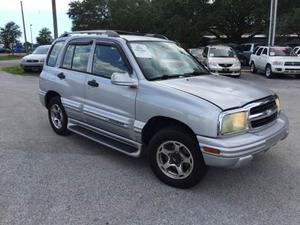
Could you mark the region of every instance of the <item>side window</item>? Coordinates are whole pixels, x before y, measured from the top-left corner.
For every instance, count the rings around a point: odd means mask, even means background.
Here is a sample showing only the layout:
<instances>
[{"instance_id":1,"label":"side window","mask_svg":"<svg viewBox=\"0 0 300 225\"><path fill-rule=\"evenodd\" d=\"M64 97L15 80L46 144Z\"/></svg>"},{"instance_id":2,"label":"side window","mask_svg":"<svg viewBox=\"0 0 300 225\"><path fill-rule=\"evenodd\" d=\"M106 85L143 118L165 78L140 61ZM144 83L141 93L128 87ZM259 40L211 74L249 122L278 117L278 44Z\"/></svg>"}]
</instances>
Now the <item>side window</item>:
<instances>
[{"instance_id":1,"label":"side window","mask_svg":"<svg viewBox=\"0 0 300 225\"><path fill-rule=\"evenodd\" d=\"M74 54L75 45L69 45L66 51L64 58L62 67L65 68L71 69L72 67L73 54Z\"/></svg>"},{"instance_id":2,"label":"side window","mask_svg":"<svg viewBox=\"0 0 300 225\"><path fill-rule=\"evenodd\" d=\"M52 48L50 53L49 54L47 61L47 65L53 67L54 67L57 61L57 58L64 43L63 41L58 41L60 42L56 42Z\"/></svg>"},{"instance_id":3,"label":"side window","mask_svg":"<svg viewBox=\"0 0 300 225\"><path fill-rule=\"evenodd\" d=\"M72 64L72 69L75 70L85 72L87 71L88 62L90 51L91 46L90 44L88 45L76 45L75 47L73 59Z\"/></svg>"},{"instance_id":4,"label":"side window","mask_svg":"<svg viewBox=\"0 0 300 225\"><path fill-rule=\"evenodd\" d=\"M267 48L264 48L263 52L262 53L263 55L267 55Z\"/></svg>"},{"instance_id":5,"label":"side window","mask_svg":"<svg viewBox=\"0 0 300 225\"><path fill-rule=\"evenodd\" d=\"M67 48L64 58L62 66L63 68L70 69L78 71L86 72L87 70L88 62L90 53L91 45L92 44L70 44Z\"/></svg>"},{"instance_id":6,"label":"side window","mask_svg":"<svg viewBox=\"0 0 300 225\"><path fill-rule=\"evenodd\" d=\"M263 48L259 48L257 52L256 53L257 56L260 56L263 50Z\"/></svg>"},{"instance_id":7,"label":"side window","mask_svg":"<svg viewBox=\"0 0 300 225\"><path fill-rule=\"evenodd\" d=\"M97 44L95 50L93 60L92 73L98 75L105 77L110 79L112 74L115 72L128 72L128 69L119 51L116 47L107 45L101 45Z\"/></svg>"}]
</instances>

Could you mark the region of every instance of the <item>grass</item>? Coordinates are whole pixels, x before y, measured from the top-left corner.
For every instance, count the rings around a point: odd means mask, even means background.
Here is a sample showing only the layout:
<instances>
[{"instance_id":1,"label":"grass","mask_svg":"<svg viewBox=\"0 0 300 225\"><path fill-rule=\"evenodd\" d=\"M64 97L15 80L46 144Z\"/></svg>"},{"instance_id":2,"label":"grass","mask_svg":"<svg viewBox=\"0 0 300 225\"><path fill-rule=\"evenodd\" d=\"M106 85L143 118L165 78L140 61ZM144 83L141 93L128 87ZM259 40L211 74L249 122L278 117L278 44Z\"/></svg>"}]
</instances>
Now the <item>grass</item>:
<instances>
[{"instance_id":1,"label":"grass","mask_svg":"<svg viewBox=\"0 0 300 225\"><path fill-rule=\"evenodd\" d=\"M9 60L21 59L23 56L19 55L0 55L0 61Z\"/></svg>"},{"instance_id":2,"label":"grass","mask_svg":"<svg viewBox=\"0 0 300 225\"><path fill-rule=\"evenodd\" d=\"M5 72L17 75L24 75L25 71L19 66L11 66L9 67L1 67L0 70L4 71Z\"/></svg>"}]
</instances>

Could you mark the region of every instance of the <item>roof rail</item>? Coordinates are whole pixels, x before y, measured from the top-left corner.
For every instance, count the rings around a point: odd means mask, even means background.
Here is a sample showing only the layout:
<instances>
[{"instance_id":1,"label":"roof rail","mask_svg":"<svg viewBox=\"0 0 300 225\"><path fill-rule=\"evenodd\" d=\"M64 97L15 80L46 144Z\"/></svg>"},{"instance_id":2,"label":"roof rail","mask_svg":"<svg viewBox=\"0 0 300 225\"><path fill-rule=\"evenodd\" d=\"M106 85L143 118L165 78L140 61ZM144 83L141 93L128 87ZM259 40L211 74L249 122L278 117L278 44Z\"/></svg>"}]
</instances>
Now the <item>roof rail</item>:
<instances>
[{"instance_id":1,"label":"roof rail","mask_svg":"<svg viewBox=\"0 0 300 225\"><path fill-rule=\"evenodd\" d=\"M66 37L78 34L89 34L102 35L106 35L110 37L121 37L118 35L132 35L143 36L159 38L168 40L169 39L165 36L160 34L148 34L136 32L123 31L119 30L84 30L80 31L66 32L59 37Z\"/></svg>"},{"instance_id":2,"label":"roof rail","mask_svg":"<svg viewBox=\"0 0 300 225\"><path fill-rule=\"evenodd\" d=\"M80 31L66 32L59 37L66 37L78 34L94 34L103 35L103 34L108 36L111 37L119 37L119 34L117 32L110 30L84 30Z\"/></svg>"}]
</instances>

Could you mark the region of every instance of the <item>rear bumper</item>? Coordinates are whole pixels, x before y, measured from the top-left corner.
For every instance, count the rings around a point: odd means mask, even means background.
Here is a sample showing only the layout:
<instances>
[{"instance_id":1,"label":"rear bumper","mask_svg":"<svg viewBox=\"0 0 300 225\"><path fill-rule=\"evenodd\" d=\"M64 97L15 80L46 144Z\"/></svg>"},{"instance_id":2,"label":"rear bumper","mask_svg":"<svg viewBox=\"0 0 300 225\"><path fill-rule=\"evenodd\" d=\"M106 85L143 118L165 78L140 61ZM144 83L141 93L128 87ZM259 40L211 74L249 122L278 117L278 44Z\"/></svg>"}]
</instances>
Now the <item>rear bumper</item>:
<instances>
[{"instance_id":1,"label":"rear bumper","mask_svg":"<svg viewBox=\"0 0 300 225\"><path fill-rule=\"evenodd\" d=\"M200 147L208 147L220 150L220 154L216 155L201 151L202 152L205 162L208 166L224 167L231 168L236 168L244 165L249 163L255 156L266 151L280 141L286 138L288 134L289 127L289 123L287 117L282 113L277 120L270 126L262 130L247 133L236 136L223 138L212 138L197 136Z\"/></svg>"}]
</instances>

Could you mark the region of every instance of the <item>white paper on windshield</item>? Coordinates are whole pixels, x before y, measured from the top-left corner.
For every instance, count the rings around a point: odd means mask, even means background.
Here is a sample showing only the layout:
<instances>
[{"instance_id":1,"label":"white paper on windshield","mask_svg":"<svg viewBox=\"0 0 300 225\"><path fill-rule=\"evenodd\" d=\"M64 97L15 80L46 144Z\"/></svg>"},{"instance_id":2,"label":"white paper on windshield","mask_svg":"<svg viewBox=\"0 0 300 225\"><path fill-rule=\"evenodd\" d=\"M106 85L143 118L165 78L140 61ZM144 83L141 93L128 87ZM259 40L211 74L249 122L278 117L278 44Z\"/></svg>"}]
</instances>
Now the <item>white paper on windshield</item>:
<instances>
[{"instance_id":1,"label":"white paper on windshield","mask_svg":"<svg viewBox=\"0 0 300 225\"><path fill-rule=\"evenodd\" d=\"M137 58L147 58L151 59L152 58L152 54L151 53L147 47L147 46L142 44L138 44L132 43L131 46L134 53Z\"/></svg>"},{"instance_id":2,"label":"white paper on windshield","mask_svg":"<svg viewBox=\"0 0 300 225\"><path fill-rule=\"evenodd\" d=\"M214 57L214 53L210 53L209 55L210 57Z\"/></svg>"},{"instance_id":3,"label":"white paper on windshield","mask_svg":"<svg viewBox=\"0 0 300 225\"><path fill-rule=\"evenodd\" d=\"M275 56L275 52L270 52L270 56Z\"/></svg>"}]
</instances>

